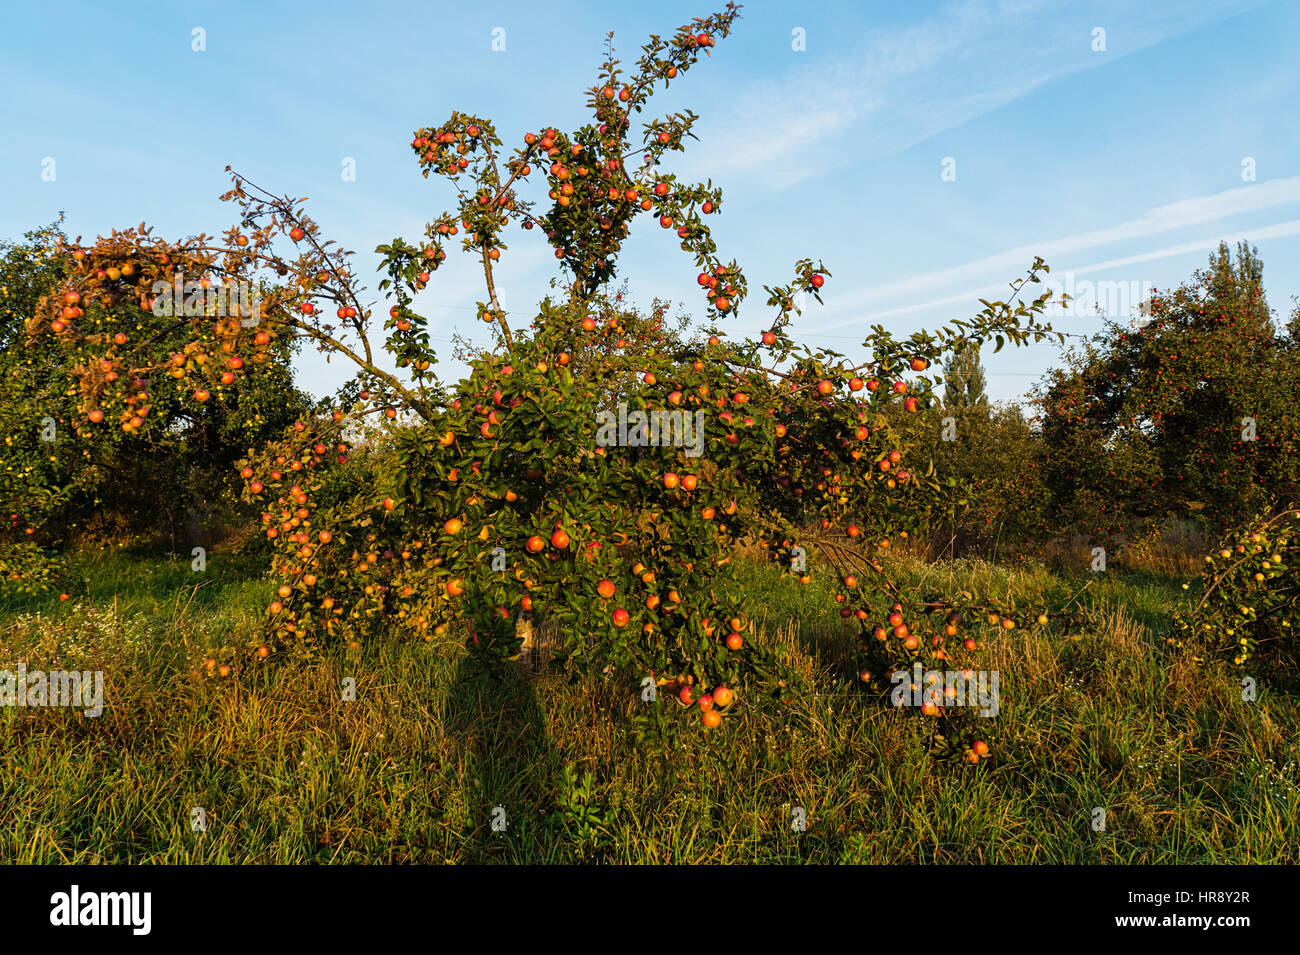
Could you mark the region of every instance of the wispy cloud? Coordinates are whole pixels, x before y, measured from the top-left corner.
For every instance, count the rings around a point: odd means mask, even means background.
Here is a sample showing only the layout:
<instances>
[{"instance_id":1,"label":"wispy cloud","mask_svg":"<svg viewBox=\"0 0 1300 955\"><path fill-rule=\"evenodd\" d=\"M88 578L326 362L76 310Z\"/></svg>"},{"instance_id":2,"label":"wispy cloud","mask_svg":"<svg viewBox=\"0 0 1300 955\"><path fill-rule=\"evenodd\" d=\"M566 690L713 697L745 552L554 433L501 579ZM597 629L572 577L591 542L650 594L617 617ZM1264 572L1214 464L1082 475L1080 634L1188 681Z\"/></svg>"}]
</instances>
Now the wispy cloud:
<instances>
[{"instance_id":1,"label":"wispy cloud","mask_svg":"<svg viewBox=\"0 0 1300 955\"><path fill-rule=\"evenodd\" d=\"M1006 292L1006 279L1023 273L1035 256L1041 256L1058 271L1067 268L1076 274L1140 263L1215 247L1221 240L1236 241L1235 237L1260 239L1292 235L1293 222L1284 222L1237 234L1197 240L1082 267L1068 265L1069 257L1086 250L1205 224L1238 215L1300 203L1300 175L1232 189L1208 196L1190 198L1152 209L1138 218L1106 228L1021 246L957 266L933 271L839 297L828 303L828 317L851 310L859 317L817 326L821 332L889 318ZM899 298L933 293L937 288L967 285L966 291L904 306L880 309L880 305ZM994 275L1004 280L997 284L987 284Z\"/></svg>"},{"instance_id":2,"label":"wispy cloud","mask_svg":"<svg viewBox=\"0 0 1300 955\"><path fill-rule=\"evenodd\" d=\"M756 82L738 97L731 116L711 118L711 132L684 167L688 175L744 173L769 186L785 186L866 160L894 154L1020 98L1055 78L1106 64L1173 36L1259 5L1264 0L1207 0L1183 5L1172 11L1113 0L1087 3L1038 0L965 0L947 4L923 22L890 30L869 30L857 55L828 63L824 57L796 53L792 66L781 75ZM1090 31L1099 23L1109 28L1106 53L1093 52Z\"/></svg>"},{"instance_id":3,"label":"wispy cloud","mask_svg":"<svg viewBox=\"0 0 1300 955\"><path fill-rule=\"evenodd\" d=\"M1103 261L1069 270L1076 276L1117 269L1132 265L1215 249L1223 242L1233 245L1239 241L1259 241L1300 235L1300 220L1293 220L1264 227L1214 236L1177 244L1142 254ZM857 319L818 327L811 335L852 325L864 326L892 318L924 312L953 305L975 306L981 298L987 299L1008 294L1010 287L1005 283L968 289L962 292L905 306L870 312Z\"/></svg>"}]
</instances>

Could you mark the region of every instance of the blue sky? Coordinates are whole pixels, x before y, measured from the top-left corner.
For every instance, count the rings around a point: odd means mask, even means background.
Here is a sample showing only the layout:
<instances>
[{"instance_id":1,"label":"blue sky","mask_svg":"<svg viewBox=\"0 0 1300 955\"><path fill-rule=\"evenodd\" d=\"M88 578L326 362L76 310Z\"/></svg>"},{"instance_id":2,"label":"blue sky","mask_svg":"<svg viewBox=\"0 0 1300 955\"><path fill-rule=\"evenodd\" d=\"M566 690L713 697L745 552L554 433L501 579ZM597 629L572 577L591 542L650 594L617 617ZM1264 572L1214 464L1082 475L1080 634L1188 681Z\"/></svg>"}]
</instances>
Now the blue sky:
<instances>
[{"instance_id":1,"label":"blue sky","mask_svg":"<svg viewBox=\"0 0 1300 955\"><path fill-rule=\"evenodd\" d=\"M688 107L700 114L698 143L670 169L724 186L724 209L712 222L721 255L741 261L754 288L786 280L797 257L821 258L834 276L795 328L798 338L854 355L871 323L905 333L971 314L1042 254L1058 280L1167 288L1187 279L1222 239L1248 238L1261 249L1270 304L1284 320L1300 292L1300 66L1300 6L1288 0L1127 1L969 0L954 3L748 3L734 34L652 106L653 115ZM27 4L9 9L1 42L0 237L14 238L66 211L68 233L90 237L145 220L169 237L226 229L235 211L219 202L228 164L273 191L309 197L309 211L355 258L359 275L374 275L374 247L399 235L414 240L452 200L448 186L420 177L408 145L413 128L441 123L454 108L491 118L508 144L547 124L572 129L586 121L583 90L593 83L607 30L628 62L649 32L665 33L712 7L673 0L647 5L566 3L320 3ZM621 264L636 301L662 297L699 309L695 268L648 216L635 227ZM417 300L442 341L456 330L486 341L473 304L483 297L480 275L453 259ZM534 234L517 236L497 275L517 316L545 292L555 261ZM985 354L992 397L1013 400L1059 360L1055 345ZM315 393L329 392L345 378L344 366L304 355L300 380ZM728 326L735 335L754 333L770 321L757 294ZM1062 331L1089 332L1099 324L1082 295L1080 308L1052 320ZM355 159L356 181L340 177L344 157ZM491 49L496 28L504 29L505 50ZM54 159L55 180L41 178L45 159ZM202 29L206 50L192 50L195 28ZM441 374L459 369L446 354Z\"/></svg>"}]
</instances>

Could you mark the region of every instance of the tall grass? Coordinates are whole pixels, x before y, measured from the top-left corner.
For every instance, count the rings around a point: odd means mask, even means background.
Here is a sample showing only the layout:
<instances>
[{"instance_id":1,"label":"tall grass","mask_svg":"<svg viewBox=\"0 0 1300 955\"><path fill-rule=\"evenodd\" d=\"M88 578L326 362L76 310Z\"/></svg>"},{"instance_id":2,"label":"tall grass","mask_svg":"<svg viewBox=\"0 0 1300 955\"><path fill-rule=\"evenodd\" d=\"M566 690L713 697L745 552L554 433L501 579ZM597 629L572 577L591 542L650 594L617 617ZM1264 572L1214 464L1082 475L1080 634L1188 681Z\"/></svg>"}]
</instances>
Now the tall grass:
<instances>
[{"instance_id":1,"label":"tall grass","mask_svg":"<svg viewBox=\"0 0 1300 955\"><path fill-rule=\"evenodd\" d=\"M636 749L628 717L641 704L634 686L519 669L498 682L474 676L459 645L379 637L353 651L337 647L309 666L273 658L217 680L204 674L199 661L226 642L254 642L270 585L244 568L214 566L199 586L187 564L107 558L82 566L90 584L68 601L33 602L0 610L0 667L103 668L107 710L97 719L66 711L0 708L0 861L13 862L916 862L1294 862L1300 859L1300 704L1265 687L1248 703L1229 673L1165 653L1158 634L1179 591L1177 580L1141 570L1062 577L1034 563L1012 568L970 560L930 565L900 557L892 569L909 587L966 588L1018 603L1058 606L1074 596L1089 623L1075 631L1019 629L987 641L987 667L1001 672L1001 709L987 731L995 756L975 768L938 762L926 754L926 723L914 713L884 709L839 677L851 649L852 628L828 610L829 593L819 581L805 588L757 564L746 569L758 611L755 638L775 648L810 688L786 705L737 705L720 730L706 733L692 717L666 756ZM192 830L193 809L204 809L207 831ZM355 679L356 700L343 701L346 678ZM1092 829L1097 808L1105 810L1105 831ZM796 808L808 819L803 833L793 826Z\"/></svg>"}]
</instances>

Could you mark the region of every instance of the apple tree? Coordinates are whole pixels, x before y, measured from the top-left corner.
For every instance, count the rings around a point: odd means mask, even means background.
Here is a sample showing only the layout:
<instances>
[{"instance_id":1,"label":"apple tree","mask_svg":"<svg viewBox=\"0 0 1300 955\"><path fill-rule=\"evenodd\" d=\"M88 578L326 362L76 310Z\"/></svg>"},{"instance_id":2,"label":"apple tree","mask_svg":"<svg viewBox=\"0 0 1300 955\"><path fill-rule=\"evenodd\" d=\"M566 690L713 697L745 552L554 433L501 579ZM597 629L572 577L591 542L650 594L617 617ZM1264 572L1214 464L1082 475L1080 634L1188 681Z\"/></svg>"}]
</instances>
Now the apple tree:
<instances>
[{"instance_id":1,"label":"apple tree","mask_svg":"<svg viewBox=\"0 0 1300 955\"><path fill-rule=\"evenodd\" d=\"M237 385L218 385L208 401L199 402L179 392L171 379L141 367L136 357L155 349L154 338L173 321L123 293L97 294L85 251L74 251L57 224L0 249L0 430L4 435L4 466L0 471L0 505L5 517L0 533L4 585L11 589L41 589L53 583L51 562L60 544L99 525L113 528L111 543L121 545L174 532L185 523L186 511L226 495L232 507L239 505L230 465L290 422L309 400L294 388L289 363L293 343L286 341ZM126 260L103 271L103 279L130 289L137 266ZM97 401L95 388L120 386L117 428L109 423L115 404Z\"/></svg>"},{"instance_id":2,"label":"apple tree","mask_svg":"<svg viewBox=\"0 0 1300 955\"><path fill-rule=\"evenodd\" d=\"M1300 486L1300 415L1300 351L1296 340L1275 330L1259 282L1259 262L1247 248L1239 252L1240 271L1228 268L1226 246L1193 281L1151 298L1149 320L1134 328L1111 322L1092 340L1073 352L1068 367L1051 373L1039 397L1046 456L1045 476L1062 529L1072 526L1098 537L1139 534L1174 517L1201 516L1216 534L1293 495Z\"/></svg>"},{"instance_id":3,"label":"apple tree","mask_svg":"<svg viewBox=\"0 0 1300 955\"><path fill-rule=\"evenodd\" d=\"M142 233L85 249L84 294L104 294L98 271L122 256L141 264L140 289L163 267L231 278L264 275L266 293L250 325L180 322L157 338L151 365L193 390L215 373L236 377L284 336L354 362L359 372L331 412L306 416L239 466L274 552L275 598L266 611L266 651L308 654L328 642L359 643L388 626L443 641L463 637L474 660L494 670L526 649L529 622L559 631L567 665L610 674L634 699L674 699L712 729L736 708L798 690L754 625L754 598L733 571L737 545L758 539L799 579L830 572L840 581L840 614L859 628L863 664L854 676L871 689L917 663L970 667L975 645L956 638L964 622L954 603L903 593L883 564L888 548L950 517L954 499L899 423L933 403L933 366L953 349L988 340L1020 344L1052 334L1039 319L1049 295L1021 298L1047 268L1036 260L1005 302L987 302L974 317L900 339L881 326L868 330L863 361L798 345L792 332L805 296L817 302L831 275L821 262L798 258L787 280L762 287L770 319L754 340L728 333L752 289L741 266L720 256L708 223L725 205L721 188L682 180L668 166L692 136L695 113L642 117L654 95L698 65L737 23L737 6L650 39L626 71L610 50L587 100L592 119L572 132L544 124L507 143L488 118L458 112L415 131L410 145L421 172L447 182L455 205L433 218L417 241L398 238L379 248L387 304L368 303L344 252L326 240L299 200L275 195L236 174L227 198L239 205L241 222L219 242L149 243ZM642 314L613 289L623 245L637 216L649 216L691 262L704 316L695 332L667 327L661 303ZM492 334L492 346L470 353L467 377L450 384L437 378L427 322L414 298L455 251L474 258L485 278L478 314ZM562 272L527 327L512 326L498 289L511 249L531 235L548 243ZM119 384L92 378L87 405L128 403ZM962 733L947 733L952 752L980 758Z\"/></svg>"}]
</instances>

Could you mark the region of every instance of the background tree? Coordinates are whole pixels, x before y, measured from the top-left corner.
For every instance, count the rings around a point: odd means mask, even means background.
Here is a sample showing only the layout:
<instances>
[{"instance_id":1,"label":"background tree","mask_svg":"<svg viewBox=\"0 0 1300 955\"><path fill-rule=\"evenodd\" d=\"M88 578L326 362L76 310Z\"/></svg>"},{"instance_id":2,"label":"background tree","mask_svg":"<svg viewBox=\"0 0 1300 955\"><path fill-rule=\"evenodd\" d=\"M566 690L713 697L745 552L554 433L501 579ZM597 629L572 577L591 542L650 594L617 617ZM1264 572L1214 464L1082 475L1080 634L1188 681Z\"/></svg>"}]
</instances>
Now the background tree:
<instances>
[{"instance_id":1,"label":"background tree","mask_svg":"<svg viewBox=\"0 0 1300 955\"><path fill-rule=\"evenodd\" d=\"M152 386L143 375L128 373L128 356L171 322L129 298L100 303L85 302L67 283L78 267L58 222L26 234L24 242L0 244L0 430L5 434L0 472L1 547L21 548L26 558L7 560L9 582L48 580L48 573L37 574L40 554L50 558L54 547L91 532L110 546L210 544L224 524L239 521L235 461L283 430L311 401L294 387L290 362L294 342L284 340L241 380L218 385L200 402L166 387L167 376L154 374ZM125 386L132 403L119 413L119 428L108 428L109 414L101 407L86 408L86 396L94 381ZM33 317L53 307L61 330L54 341L32 336Z\"/></svg>"},{"instance_id":2,"label":"background tree","mask_svg":"<svg viewBox=\"0 0 1300 955\"><path fill-rule=\"evenodd\" d=\"M1211 300L1224 303L1230 302L1239 303L1234 320L1239 331L1271 337L1273 333L1272 320L1262 283L1263 264L1257 249L1244 240L1238 242L1235 262L1226 242L1221 242L1217 250L1210 255L1207 283Z\"/></svg>"},{"instance_id":3,"label":"background tree","mask_svg":"<svg viewBox=\"0 0 1300 955\"><path fill-rule=\"evenodd\" d=\"M1299 375L1296 340L1275 334L1262 296L1259 258L1243 244L1235 267L1229 261L1226 247L1211 259L1211 267L1171 293L1152 296L1149 321L1137 330L1110 323L1094 339L1067 355L1067 368L1050 372L1040 395L1049 484L1061 523L1099 536L1140 533L1176 517L1196 516L1217 531L1257 511L1294 498L1300 465Z\"/></svg>"},{"instance_id":4,"label":"background tree","mask_svg":"<svg viewBox=\"0 0 1300 955\"><path fill-rule=\"evenodd\" d=\"M951 410L987 406L988 402L985 387L985 372L980 360L980 350L977 344L957 349L944 367L944 387L943 408Z\"/></svg>"}]
</instances>

